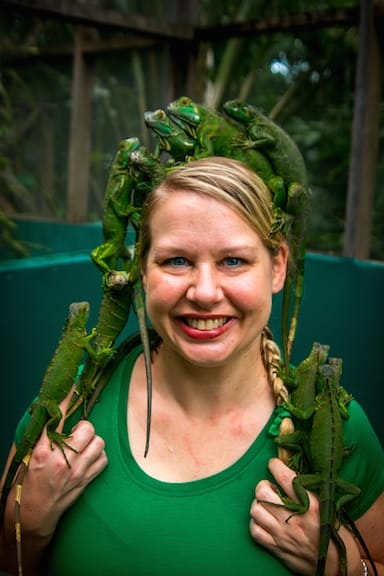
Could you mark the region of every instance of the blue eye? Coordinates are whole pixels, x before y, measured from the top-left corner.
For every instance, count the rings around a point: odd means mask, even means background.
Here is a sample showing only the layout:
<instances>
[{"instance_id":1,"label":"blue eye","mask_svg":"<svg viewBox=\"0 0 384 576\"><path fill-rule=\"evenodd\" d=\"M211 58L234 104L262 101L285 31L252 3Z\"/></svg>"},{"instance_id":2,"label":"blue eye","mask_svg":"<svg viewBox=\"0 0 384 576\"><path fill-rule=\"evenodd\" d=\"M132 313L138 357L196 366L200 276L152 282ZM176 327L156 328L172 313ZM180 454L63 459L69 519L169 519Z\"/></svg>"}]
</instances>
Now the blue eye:
<instances>
[{"instance_id":1,"label":"blue eye","mask_svg":"<svg viewBox=\"0 0 384 576\"><path fill-rule=\"evenodd\" d=\"M187 262L186 258L178 256L178 257L171 258L166 261L166 264L169 265L176 267L181 267L186 265L187 263Z\"/></svg>"},{"instance_id":2,"label":"blue eye","mask_svg":"<svg viewBox=\"0 0 384 576\"><path fill-rule=\"evenodd\" d=\"M224 259L224 261L225 265L229 267L236 267L242 264L243 262L244 261L240 258L236 257L228 257Z\"/></svg>"}]
</instances>

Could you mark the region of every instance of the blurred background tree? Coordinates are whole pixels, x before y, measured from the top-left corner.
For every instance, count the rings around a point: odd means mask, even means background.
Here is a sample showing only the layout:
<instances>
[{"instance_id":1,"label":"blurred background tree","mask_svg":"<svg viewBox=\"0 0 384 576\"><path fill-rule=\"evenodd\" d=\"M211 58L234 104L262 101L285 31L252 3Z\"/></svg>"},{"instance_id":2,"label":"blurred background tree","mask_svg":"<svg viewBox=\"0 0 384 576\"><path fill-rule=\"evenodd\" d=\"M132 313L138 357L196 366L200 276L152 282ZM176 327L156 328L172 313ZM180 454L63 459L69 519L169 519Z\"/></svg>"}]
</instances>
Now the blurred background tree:
<instances>
[{"instance_id":1,"label":"blurred background tree","mask_svg":"<svg viewBox=\"0 0 384 576\"><path fill-rule=\"evenodd\" d=\"M101 219L105 184L111 160L121 139L135 135L151 150L154 143L143 122L143 111L166 106L169 101L184 94L220 109L224 100L239 97L256 105L286 129L302 150L307 165L313 201L307 246L309 250L333 254L343 254L356 87L360 4L355 0L306 1L258 0L146 0L104 0L89 2L63 0L58 8L49 8L47 0L0 0L3 7L0 23L0 115L0 210L12 236L12 223L24 218L74 222L96 221ZM378 157L375 179L369 259L384 260L384 220L383 99L381 90L379 114ZM384 9L381 0L374 2L375 26L382 26ZM15 253L23 256L23 251L15 245ZM0 222L2 232L7 226Z\"/></svg>"}]
</instances>

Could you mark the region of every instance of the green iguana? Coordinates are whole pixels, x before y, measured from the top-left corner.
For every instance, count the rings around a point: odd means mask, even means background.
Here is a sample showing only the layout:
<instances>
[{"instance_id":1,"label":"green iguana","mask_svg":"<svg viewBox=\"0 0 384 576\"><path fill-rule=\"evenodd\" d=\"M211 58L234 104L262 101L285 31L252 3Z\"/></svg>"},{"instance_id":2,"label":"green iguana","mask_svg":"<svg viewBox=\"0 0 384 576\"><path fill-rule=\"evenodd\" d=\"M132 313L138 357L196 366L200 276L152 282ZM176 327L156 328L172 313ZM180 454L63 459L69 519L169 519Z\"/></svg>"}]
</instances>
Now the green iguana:
<instances>
[{"instance_id":1,"label":"green iguana","mask_svg":"<svg viewBox=\"0 0 384 576\"><path fill-rule=\"evenodd\" d=\"M307 223L311 197L311 192L307 185L307 175L303 156L295 143L283 129L253 106L236 99L225 102L223 107L228 116L237 121L245 128L249 139L246 146L262 151L272 164L274 170L284 181L287 193L285 202L281 207L286 216L282 218L281 226L287 238L290 247L291 259L289 263L287 279L284 287L283 304L282 338L285 364L287 371L295 337L303 290L305 258L305 239L307 231ZM292 307L290 323L287 321ZM294 294L293 305L291 295Z\"/></svg>"},{"instance_id":2,"label":"green iguana","mask_svg":"<svg viewBox=\"0 0 384 576\"><path fill-rule=\"evenodd\" d=\"M196 142L193 158L216 155L232 158L245 163L267 184L273 196L273 206L281 212L281 207L286 204L287 193L284 181L281 176L277 174L268 158L261 152L246 145L247 139L243 130L239 127L230 122L217 111L196 103L189 98L184 96L169 104L167 111L175 123L183 129L188 136ZM285 221L283 217L279 219Z\"/></svg>"},{"instance_id":3,"label":"green iguana","mask_svg":"<svg viewBox=\"0 0 384 576\"><path fill-rule=\"evenodd\" d=\"M55 444L60 448L69 467L69 464L63 446L72 449L67 442L69 435L57 431L57 427L63 415L59 407L60 402L66 397L75 381L79 366L86 350L93 355L93 350L90 344L93 334L87 335L86 326L89 314L89 306L88 302L71 303L61 338L47 367L38 396L29 407L30 420L22 439L11 462L2 488L0 502L0 526L3 521L6 503L11 488L20 469L17 485L16 514L16 527L19 575L22 575L21 544L20 507L23 473L28 465L32 451L45 427L52 450Z\"/></svg>"},{"instance_id":4,"label":"green iguana","mask_svg":"<svg viewBox=\"0 0 384 576\"><path fill-rule=\"evenodd\" d=\"M144 300L136 251L137 237L141 222L141 210L147 194L164 176L164 168L161 162L150 156L137 138L129 138L119 143L119 149L112 166L106 189L103 217L104 242L92 252L91 257L98 268L104 272L103 283L103 294L98 321L95 331L95 345L97 350L104 353L107 360L107 352L114 354L113 344L123 329L129 317L131 301L137 316L139 329L142 338L147 378L148 396L150 403L152 382L150 353L148 340ZM79 381L77 392L79 396L72 409L85 400L85 414L87 414L86 402L93 390L102 366L89 357ZM134 229L136 237L135 245L132 251L124 244L129 222ZM149 411L145 452L147 454L149 443L150 413ZM120 260L121 270L116 269Z\"/></svg>"},{"instance_id":5,"label":"green iguana","mask_svg":"<svg viewBox=\"0 0 384 576\"><path fill-rule=\"evenodd\" d=\"M299 149L295 143L285 131L277 124L254 106L236 99L224 103L223 108L227 115L244 126L249 139L245 145L251 148L261 149L271 162L274 168L275 173L281 175L288 188L291 183L297 183L304 187L307 186L307 173L303 157Z\"/></svg>"},{"instance_id":6,"label":"green iguana","mask_svg":"<svg viewBox=\"0 0 384 576\"><path fill-rule=\"evenodd\" d=\"M288 401L283 403L283 407L291 413L294 426L294 432L278 436L275 440L278 446L290 450L292 454L289 460L288 465L298 473L309 472L311 465L310 459L309 440L308 436L311 428L312 421L311 419L315 410L315 398L317 393L317 389L319 374L319 367L326 362L330 346L315 342L312 346L311 350L306 358L295 368L291 368L288 378L283 375L287 387L289 392L289 397Z\"/></svg>"},{"instance_id":7,"label":"green iguana","mask_svg":"<svg viewBox=\"0 0 384 576\"><path fill-rule=\"evenodd\" d=\"M235 158L237 142L242 139L243 135L242 131L236 126L224 117L217 111L211 108L198 104L186 96L183 96L169 104L167 108L167 112L171 118L195 143L194 158L198 158L217 155Z\"/></svg>"},{"instance_id":8,"label":"green iguana","mask_svg":"<svg viewBox=\"0 0 384 576\"><path fill-rule=\"evenodd\" d=\"M321 363L318 368L317 389L310 429L307 433L310 467L310 471L296 476L293 481L293 486L298 502L293 501L286 497L282 497L284 504L280 505L294 511L287 519L287 523L292 516L306 512L309 506L308 490L315 491L319 495L320 518L320 536L316 576L324 576L326 559L330 540L334 541L339 551L340 565L340 576L347 576L346 552L345 546L338 533L338 528L343 517L342 508L360 494L360 489L356 486L340 477L340 470L344 459L350 451L344 444L343 420L348 418L347 405L352 397L340 386L341 361L329 359L328 363Z\"/></svg>"},{"instance_id":9,"label":"green iguana","mask_svg":"<svg viewBox=\"0 0 384 576\"><path fill-rule=\"evenodd\" d=\"M133 198L133 202L136 207L141 209L148 195L152 190L156 186L164 179L166 172L166 165L161 162L158 158L149 153L145 146L140 146L130 155L131 164L135 181L134 193ZM137 235L141 224L141 219L131 220Z\"/></svg>"},{"instance_id":10,"label":"green iguana","mask_svg":"<svg viewBox=\"0 0 384 576\"><path fill-rule=\"evenodd\" d=\"M91 258L98 268L104 273L108 273L119 268L126 270L129 266L131 256L125 244L127 229L130 217L137 211L136 207L130 202L135 182L131 169L130 154L140 147L140 142L138 138L133 137L121 141L111 167L106 187L103 210L103 243L91 252ZM118 264L120 258L123 262L122 266Z\"/></svg>"},{"instance_id":11,"label":"green iguana","mask_svg":"<svg viewBox=\"0 0 384 576\"><path fill-rule=\"evenodd\" d=\"M89 417L88 401L93 392L100 373L115 353L115 342L120 335L128 320L132 299L132 287L129 274L121 271L103 275L103 293L100 305L97 323L93 331L92 347L93 351L92 355L88 354L85 360L81 373L77 379L76 386L72 401L67 412L67 418L82 404L84 417Z\"/></svg>"}]
</instances>

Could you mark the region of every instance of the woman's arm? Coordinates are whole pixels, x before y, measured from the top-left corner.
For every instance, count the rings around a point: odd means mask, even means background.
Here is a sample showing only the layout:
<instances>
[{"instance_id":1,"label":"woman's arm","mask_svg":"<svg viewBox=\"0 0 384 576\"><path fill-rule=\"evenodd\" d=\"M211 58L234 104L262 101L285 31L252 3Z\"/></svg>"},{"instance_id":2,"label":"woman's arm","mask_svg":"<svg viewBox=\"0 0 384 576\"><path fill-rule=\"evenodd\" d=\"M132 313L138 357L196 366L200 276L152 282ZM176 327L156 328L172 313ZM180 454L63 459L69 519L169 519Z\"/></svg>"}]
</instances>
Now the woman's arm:
<instances>
[{"instance_id":1,"label":"woman's arm","mask_svg":"<svg viewBox=\"0 0 384 576\"><path fill-rule=\"evenodd\" d=\"M70 445L75 450L65 449L70 466L69 468L60 449L52 450L47 435L43 432L33 451L29 465L24 478L21 504L23 565L28 567L28 574L41 576L44 554L54 535L58 521L67 508L77 499L87 485L100 474L107 464L107 460L104 450L104 441L96 435L92 423L82 420L74 428L71 433ZM0 535L0 568L17 575L15 523L14 507L15 503L15 485L9 493ZM15 445L11 449L1 483L3 484L9 464L15 452ZM60 406L64 414L71 395L71 393ZM62 421L58 430L62 430L64 422Z\"/></svg>"},{"instance_id":2,"label":"woman's arm","mask_svg":"<svg viewBox=\"0 0 384 576\"><path fill-rule=\"evenodd\" d=\"M255 490L256 499L252 502L250 528L251 534L256 541L267 548L282 560L290 569L299 574L308 575L315 575L319 541L319 502L317 497L309 492L310 506L306 513L293 516L286 522L291 510L259 501L264 500L282 504L276 486L267 481L260 481ZM375 564L379 576L384 576L384 494L382 494L365 514L355 522L368 547ZM348 567L348 576L364 576L364 569L360 558L365 560L369 569L369 574L373 575L369 563L354 536L347 528L341 527L339 533L346 547ZM296 474L278 459L271 459L270 464L270 470L277 483L291 500L297 500L291 483ZM331 541L328 552L325 576L339 576L339 557L336 545Z\"/></svg>"}]
</instances>

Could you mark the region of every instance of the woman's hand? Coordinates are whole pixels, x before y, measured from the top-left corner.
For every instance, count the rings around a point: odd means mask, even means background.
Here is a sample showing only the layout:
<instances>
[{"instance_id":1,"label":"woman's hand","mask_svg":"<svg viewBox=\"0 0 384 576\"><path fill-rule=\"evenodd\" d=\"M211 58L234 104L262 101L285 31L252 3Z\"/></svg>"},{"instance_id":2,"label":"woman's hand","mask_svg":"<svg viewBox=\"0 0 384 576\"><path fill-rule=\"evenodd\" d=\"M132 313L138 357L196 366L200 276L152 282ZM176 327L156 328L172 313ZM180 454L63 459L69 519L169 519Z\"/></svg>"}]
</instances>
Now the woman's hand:
<instances>
[{"instance_id":1,"label":"woman's hand","mask_svg":"<svg viewBox=\"0 0 384 576\"><path fill-rule=\"evenodd\" d=\"M318 497L308 491L309 501L309 508L305 513L292 516L287 523L288 517L292 514L292 510L279 506L262 502L262 500L279 504L283 503L278 492L278 488L267 480L262 480L256 487L255 493L256 497L251 506L250 532L255 541L267 548L275 555L289 568L297 574L310 575L315 575L318 552L320 526ZM298 501L292 485L292 481L296 474L277 458L270 460L269 468L279 487L294 501ZM362 570L360 560L360 554L352 536L345 528L341 528L339 533L347 545L348 553L348 574L362 575ZM326 571L327 576L339 574L339 558L336 546L331 540L327 556Z\"/></svg>"},{"instance_id":2,"label":"woman's hand","mask_svg":"<svg viewBox=\"0 0 384 576\"><path fill-rule=\"evenodd\" d=\"M66 462L62 452L57 445L52 451L45 429L34 448L23 481L21 499L21 533L23 553L23 565L28 566L28 573L32 576L44 574L44 553L54 534L58 521L67 508L71 506L90 482L103 471L107 464L103 438L96 435L93 425L88 421L80 421L74 428L67 442L73 449L63 447L70 466ZM15 513L16 489L15 483L8 496L0 540L0 567L12 573L18 574L16 556ZM59 407L64 415L73 393L73 389ZM16 449L13 445L8 460L7 467L14 456ZM58 427L58 431L63 431L64 417Z\"/></svg>"},{"instance_id":3,"label":"woman's hand","mask_svg":"<svg viewBox=\"0 0 384 576\"><path fill-rule=\"evenodd\" d=\"M104 449L105 445L103 439L96 435L93 425L89 422L81 419L71 432L71 436L67 441L72 450L63 446L70 468L65 460L62 452L57 445L52 450L45 430L34 448L24 479L22 495L22 525L23 533L36 532L42 537L48 537L52 535L59 519L65 510L77 499L84 489L107 466L107 459ZM72 391L60 405L61 409L64 415L72 395ZM57 430L62 431L64 424L64 417Z\"/></svg>"},{"instance_id":4,"label":"woman's hand","mask_svg":"<svg viewBox=\"0 0 384 576\"><path fill-rule=\"evenodd\" d=\"M52 451L45 429L34 448L22 483L21 506L21 534L23 554L22 564L28 567L28 573L32 576L46 574L44 554L54 534L58 521L66 509L73 504L88 484L103 471L107 464L107 459L104 449L104 440L96 435L93 425L88 421L80 421L72 431L68 443L74 450L64 447L70 468L67 464L61 450L56 445ZM15 514L16 489L15 483L8 496L0 538L0 568L14 574L18 573L16 554ZM73 389L59 406L64 414L72 396ZM8 458L7 469L16 451L13 445ZM64 417L58 426L58 431L62 431L64 424ZM2 481L6 474L5 470Z\"/></svg>"}]
</instances>

